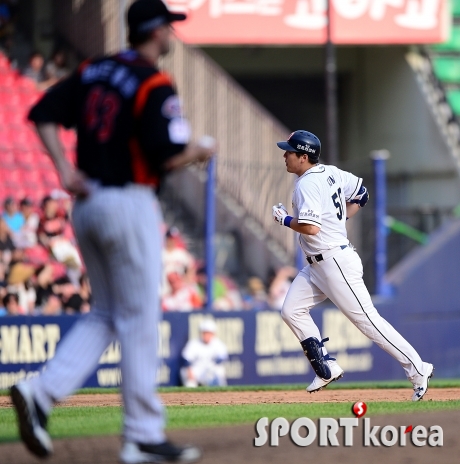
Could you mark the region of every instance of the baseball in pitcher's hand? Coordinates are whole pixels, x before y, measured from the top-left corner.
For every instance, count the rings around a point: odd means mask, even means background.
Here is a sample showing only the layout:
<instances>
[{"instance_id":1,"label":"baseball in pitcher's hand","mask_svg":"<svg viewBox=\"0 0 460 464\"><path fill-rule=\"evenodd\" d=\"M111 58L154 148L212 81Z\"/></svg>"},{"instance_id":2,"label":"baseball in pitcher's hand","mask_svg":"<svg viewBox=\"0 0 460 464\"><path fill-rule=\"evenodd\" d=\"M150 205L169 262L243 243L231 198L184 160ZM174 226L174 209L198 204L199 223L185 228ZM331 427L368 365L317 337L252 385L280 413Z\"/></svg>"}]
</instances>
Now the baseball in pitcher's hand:
<instances>
[{"instance_id":1,"label":"baseball in pitcher's hand","mask_svg":"<svg viewBox=\"0 0 460 464\"><path fill-rule=\"evenodd\" d=\"M206 135L200 138L196 143L199 153L197 161L206 161L216 154L217 150L217 142L212 136Z\"/></svg>"}]
</instances>

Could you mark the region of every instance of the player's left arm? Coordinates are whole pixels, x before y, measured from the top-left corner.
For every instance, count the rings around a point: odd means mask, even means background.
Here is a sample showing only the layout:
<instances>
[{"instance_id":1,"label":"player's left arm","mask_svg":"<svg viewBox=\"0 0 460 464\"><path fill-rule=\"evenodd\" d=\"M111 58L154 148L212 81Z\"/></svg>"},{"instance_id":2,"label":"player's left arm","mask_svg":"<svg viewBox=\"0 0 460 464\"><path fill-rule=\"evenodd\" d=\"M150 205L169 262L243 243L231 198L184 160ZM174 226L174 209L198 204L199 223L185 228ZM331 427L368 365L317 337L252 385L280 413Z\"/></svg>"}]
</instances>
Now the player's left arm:
<instances>
[{"instance_id":1,"label":"player's left arm","mask_svg":"<svg viewBox=\"0 0 460 464\"><path fill-rule=\"evenodd\" d=\"M359 208L365 206L369 199L369 194L367 188L363 184L363 179L358 177L353 174L349 172L340 170L340 174L342 179L343 192L345 200L347 203L347 218L349 218L356 213ZM359 205L358 209L352 208L348 211L349 207L348 206L349 203Z\"/></svg>"},{"instance_id":2,"label":"player's left arm","mask_svg":"<svg viewBox=\"0 0 460 464\"><path fill-rule=\"evenodd\" d=\"M359 204L347 202L346 205L346 215L347 219L349 219L355 215L360 209L361 208Z\"/></svg>"},{"instance_id":3,"label":"player's left arm","mask_svg":"<svg viewBox=\"0 0 460 464\"><path fill-rule=\"evenodd\" d=\"M140 142L144 152L155 170L162 172L172 171L197 161L205 161L211 158L217 149L213 142L207 146L202 142L191 142L191 129L188 120L183 116L180 100L171 86L165 85L154 89L150 93L142 113L140 129Z\"/></svg>"}]
</instances>

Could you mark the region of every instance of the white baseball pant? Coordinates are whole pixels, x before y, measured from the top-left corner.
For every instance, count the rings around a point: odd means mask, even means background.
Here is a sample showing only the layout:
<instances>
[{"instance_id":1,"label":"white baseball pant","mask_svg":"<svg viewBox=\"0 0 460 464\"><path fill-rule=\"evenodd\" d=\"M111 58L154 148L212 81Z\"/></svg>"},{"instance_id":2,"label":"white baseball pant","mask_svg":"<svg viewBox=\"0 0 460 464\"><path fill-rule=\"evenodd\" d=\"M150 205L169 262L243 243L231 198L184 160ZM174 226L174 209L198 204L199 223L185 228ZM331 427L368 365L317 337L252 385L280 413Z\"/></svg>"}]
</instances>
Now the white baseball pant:
<instances>
[{"instance_id":1,"label":"white baseball pant","mask_svg":"<svg viewBox=\"0 0 460 464\"><path fill-rule=\"evenodd\" d=\"M180 372L182 384L187 387L196 387L200 385L207 386L223 386L227 385L226 378L225 366L221 364L216 364L213 362L197 363L190 366L181 368ZM193 374L193 379L188 379L188 370L191 369Z\"/></svg>"},{"instance_id":2,"label":"white baseball pant","mask_svg":"<svg viewBox=\"0 0 460 464\"><path fill-rule=\"evenodd\" d=\"M160 229L162 217L159 203L148 187L133 184L123 187L108 187L98 188L85 200L76 201L73 212L73 221L76 234L87 269L92 288L93 300L91 312L78 321L59 346L56 355L48 364L44 373L31 381L37 401L48 414L54 401L60 401L81 386L89 375L94 371L103 352L115 338L121 342L122 393L124 405L124 438L130 441L145 443L159 443L165 441L163 407L158 397L154 394L157 363L158 323L160 315L159 298L162 240Z\"/></svg>"},{"instance_id":3,"label":"white baseball pant","mask_svg":"<svg viewBox=\"0 0 460 464\"><path fill-rule=\"evenodd\" d=\"M398 361L404 369L407 377L410 380L423 373L422 360L417 352L396 330L393 326L383 319L373 305L370 295L363 281L363 269L361 260L358 254L350 247L344 249L338 248L327 252L327 258L307 266L301 270L291 285L282 309L282 318L301 342L310 337L314 337L321 341L322 337L310 314L310 310L316 305L329 298L360 331ZM327 353L324 347L322 352Z\"/></svg>"}]
</instances>

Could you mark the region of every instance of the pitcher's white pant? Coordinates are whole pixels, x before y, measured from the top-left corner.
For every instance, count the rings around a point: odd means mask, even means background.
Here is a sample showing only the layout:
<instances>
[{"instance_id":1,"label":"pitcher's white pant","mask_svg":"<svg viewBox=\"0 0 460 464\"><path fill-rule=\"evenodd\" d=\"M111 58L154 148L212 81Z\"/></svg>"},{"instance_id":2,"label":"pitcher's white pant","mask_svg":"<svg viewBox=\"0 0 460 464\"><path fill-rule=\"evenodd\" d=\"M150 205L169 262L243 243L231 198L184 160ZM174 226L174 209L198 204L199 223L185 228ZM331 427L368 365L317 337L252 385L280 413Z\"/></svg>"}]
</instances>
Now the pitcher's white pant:
<instances>
[{"instance_id":1,"label":"pitcher's white pant","mask_svg":"<svg viewBox=\"0 0 460 464\"><path fill-rule=\"evenodd\" d=\"M286 297L282 310L282 318L301 342L312 336L321 341L321 335L310 314L310 309L328 297L361 332L396 359L402 365L409 380L424 372L421 358L413 347L395 330L393 326L380 316L373 304L369 293L362 279L363 269L360 257L352 248L348 247L342 250L338 247L327 259L307 266L301 270L293 282Z\"/></svg>"},{"instance_id":2,"label":"pitcher's white pant","mask_svg":"<svg viewBox=\"0 0 460 464\"><path fill-rule=\"evenodd\" d=\"M49 413L53 402L61 400L81 386L98 364L99 358L110 343L116 339L120 340L122 355L121 364L124 411L124 438L130 441L145 443L159 443L165 440L163 408L158 396L154 395L157 361L159 306L159 288L161 272L161 260L162 238L160 234L161 212L158 202L148 187L130 185L122 188L108 187L96 189L87 200L76 201L73 212L74 228L87 269L92 287L93 299L91 312L78 321L59 346L56 355L48 364L42 375L32 381L32 387L40 405Z\"/></svg>"}]
</instances>

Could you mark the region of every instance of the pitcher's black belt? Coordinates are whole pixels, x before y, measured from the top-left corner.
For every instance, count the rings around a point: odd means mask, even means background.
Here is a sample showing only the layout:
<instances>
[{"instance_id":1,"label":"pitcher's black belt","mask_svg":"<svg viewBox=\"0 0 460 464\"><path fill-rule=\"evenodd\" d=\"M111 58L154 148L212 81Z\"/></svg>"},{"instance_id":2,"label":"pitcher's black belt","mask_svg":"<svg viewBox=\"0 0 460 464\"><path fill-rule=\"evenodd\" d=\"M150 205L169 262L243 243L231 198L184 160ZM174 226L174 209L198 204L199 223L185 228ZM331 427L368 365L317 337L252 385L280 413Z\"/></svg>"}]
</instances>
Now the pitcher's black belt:
<instances>
[{"instance_id":1,"label":"pitcher's black belt","mask_svg":"<svg viewBox=\"0 0 460 464\"><path fill-rule=\"evenodd\" d=\"M324 258L322 254L317 254L319 255L309 256L308 255L307 260L309 264L313 264L315 262L319 262L324 260ZM348 247L350 245L343 245L339 247L342 249L342 250Z\"/></svg>"}]
</instances>

